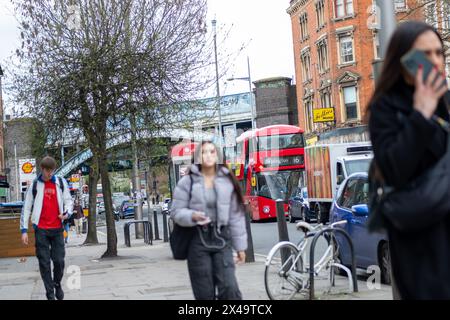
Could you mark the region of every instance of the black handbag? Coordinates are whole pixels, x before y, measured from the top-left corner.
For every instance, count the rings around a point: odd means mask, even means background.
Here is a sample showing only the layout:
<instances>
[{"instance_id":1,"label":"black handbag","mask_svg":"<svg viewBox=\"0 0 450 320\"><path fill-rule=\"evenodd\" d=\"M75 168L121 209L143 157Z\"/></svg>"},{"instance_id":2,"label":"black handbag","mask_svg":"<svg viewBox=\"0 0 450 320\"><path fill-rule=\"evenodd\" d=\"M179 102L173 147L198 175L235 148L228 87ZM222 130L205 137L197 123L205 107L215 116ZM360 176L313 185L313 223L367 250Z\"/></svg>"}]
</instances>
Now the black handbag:
<instances>
[{"instance_id":1,"label":"black handbag","mask_svg":"<svg viewBox=\"0 0 450 320\"><path fill-rule=\"evenodd\" d=\"M169 241L174 260L185 260L187 259L190 243L196 231L196 227L185 227L181 226L174 222L173 229L170 235ZM190 184L189 199L188 204L189 204L191 197L192 188L193 180L190 175Z\"/></svg>"},{"instance_id":2,"label":"black handbag","mask_svg":"<svg viewBox=\"0 0 450 320\"><path fill-rule=\"evenodd\" d=\"M379 169L374 161L369 171L369 200L370 216L368 224L371 231L376 231L385 228L387 222L394 228L400 231L407 232L420 230L432 225L440 221L450 213L450 135L447 136L447 149L445 154L436 164L410 183L404 188L396 190L392 187L386 185L379 177Z\"/></svg>"}]
</instances>

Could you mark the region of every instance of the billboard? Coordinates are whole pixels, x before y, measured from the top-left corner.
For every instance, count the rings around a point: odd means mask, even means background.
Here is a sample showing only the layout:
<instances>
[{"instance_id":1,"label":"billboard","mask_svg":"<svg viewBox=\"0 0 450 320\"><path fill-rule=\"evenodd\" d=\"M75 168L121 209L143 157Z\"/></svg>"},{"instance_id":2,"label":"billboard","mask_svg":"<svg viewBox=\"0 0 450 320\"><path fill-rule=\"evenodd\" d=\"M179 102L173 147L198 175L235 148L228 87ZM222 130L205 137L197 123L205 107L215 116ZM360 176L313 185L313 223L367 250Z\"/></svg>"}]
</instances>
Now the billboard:
<instances>
[{"instance_id":1,"label":"billboard","mask_svg":"<svg viewBox=\"0 0 450 320\"><path fill-rule=\"evenodd\" d=\"M19 178L21 189L22 192L26 192L28 186L32 184L32 182L36 177L36 160L34 159L19 159Z\"/></svg>"}]
</instances>

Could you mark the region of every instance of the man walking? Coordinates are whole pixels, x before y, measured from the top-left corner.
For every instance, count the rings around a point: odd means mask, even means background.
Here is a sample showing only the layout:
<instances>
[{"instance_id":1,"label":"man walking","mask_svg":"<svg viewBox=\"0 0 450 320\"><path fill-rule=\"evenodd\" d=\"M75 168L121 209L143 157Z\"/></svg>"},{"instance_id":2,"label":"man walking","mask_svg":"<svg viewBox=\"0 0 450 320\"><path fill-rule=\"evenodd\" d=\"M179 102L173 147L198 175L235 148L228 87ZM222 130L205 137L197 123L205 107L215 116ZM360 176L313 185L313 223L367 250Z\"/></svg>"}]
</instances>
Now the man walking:
<instances>
[{"instance_id":1,"label":"man walking","mask_svg":"<svg viewBox=\"0 0 450 320\"><path fill-rule=\"evenodd\" d=\"M40 273L45 286L47 299L52 300L63 300L64 294L61 286L61 282L64 272L64 265L65 249L63 231L63 221L67 219L72 215L73 203L68 186L64 179L53 175L56 168L56 162L54 158L48 156L43 158L40 164L41 174L28 189L21 217L21 222L22 242L28 246L28 234L27 234L30 215L35 233L35 239L36 255L39 262ZM50 260L53 260L53 279L52 277Z\"/></svg>"}]
</instances>

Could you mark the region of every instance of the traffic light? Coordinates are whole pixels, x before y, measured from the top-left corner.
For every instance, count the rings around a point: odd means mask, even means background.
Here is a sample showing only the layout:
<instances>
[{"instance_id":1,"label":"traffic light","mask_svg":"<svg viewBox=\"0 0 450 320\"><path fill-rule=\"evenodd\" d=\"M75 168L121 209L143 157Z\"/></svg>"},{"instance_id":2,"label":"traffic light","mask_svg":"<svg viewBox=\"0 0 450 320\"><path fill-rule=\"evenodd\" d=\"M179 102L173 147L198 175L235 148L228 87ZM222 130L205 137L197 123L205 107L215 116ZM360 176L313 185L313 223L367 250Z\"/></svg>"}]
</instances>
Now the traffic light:
<instances>
[{"instance_id":1,"label":"traffic light","mask_svg":"<svg viewBox=\"0 0 450 320\"><path fill-rule=\"evenodd\" d=\"M22 182L21 185L21 192L26 193L28 188L28 183L26 182Z\"/></svg>"}]
</instances>

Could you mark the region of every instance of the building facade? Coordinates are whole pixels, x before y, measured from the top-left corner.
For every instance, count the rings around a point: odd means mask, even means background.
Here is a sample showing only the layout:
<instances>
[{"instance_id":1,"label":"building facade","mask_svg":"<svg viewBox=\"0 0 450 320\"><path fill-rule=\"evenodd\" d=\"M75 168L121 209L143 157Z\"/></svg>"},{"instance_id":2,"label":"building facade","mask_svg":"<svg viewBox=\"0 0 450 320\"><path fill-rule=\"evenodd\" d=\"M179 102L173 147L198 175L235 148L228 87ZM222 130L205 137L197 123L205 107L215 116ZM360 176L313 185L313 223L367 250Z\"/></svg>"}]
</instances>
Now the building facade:
<instances>
[{"instance_id":1,"label":"building facade","mask_svg":"<svg viewBox=\"0 0 450 320\"><path fill-rule=\"evenodd\" d=\"M373 64L380 59L379 40L377 28L376 8L374 4L375 0L292 0L287 11L291 16L295 63L299 122L300 127L305 129L307 140L313 144L322 133L341 128L355 127L358 136L357 140L361 139L361 131L360 126L364 126L367 105L372 95L375 85ZM398 20L411 19L423 20L423 9L417 9L419 0L394 0L395 9ZM344 130L348 135L349 130Z\"/></svg>"},{"instance_id":2,"label":"building facade","mask_svg":"<svg viewBox=\"0 0 450 320\"><path fill-rule=\"evenodd\" d=\"M275 77L273 78L263 79L253 82L255 86L256 110L256 127L259 128L271 125L282 124L298 125L298 113L296 93L296 89L295 85L292 85L292 79L284 77Z\"/></svg>"}]
</instances>

